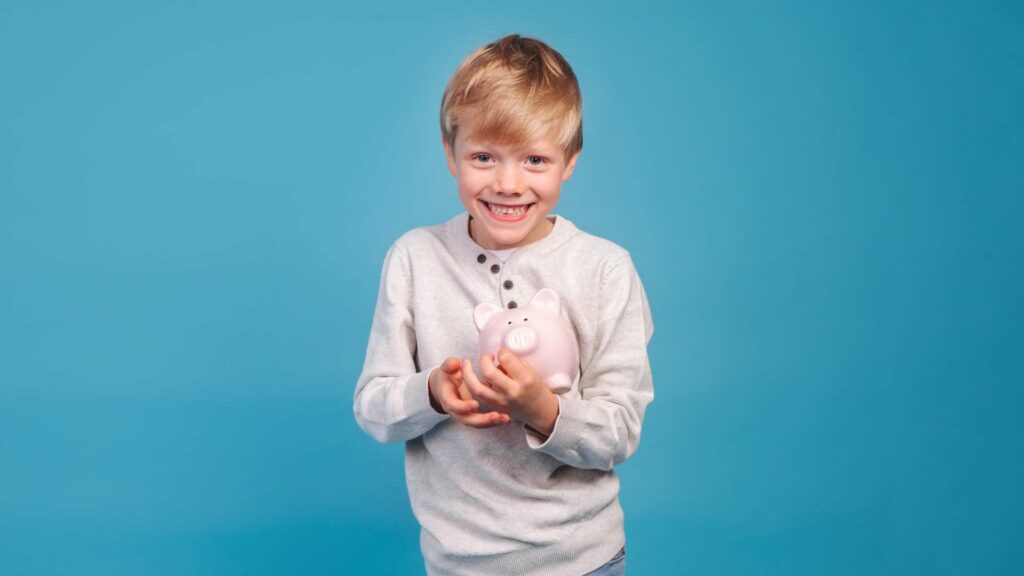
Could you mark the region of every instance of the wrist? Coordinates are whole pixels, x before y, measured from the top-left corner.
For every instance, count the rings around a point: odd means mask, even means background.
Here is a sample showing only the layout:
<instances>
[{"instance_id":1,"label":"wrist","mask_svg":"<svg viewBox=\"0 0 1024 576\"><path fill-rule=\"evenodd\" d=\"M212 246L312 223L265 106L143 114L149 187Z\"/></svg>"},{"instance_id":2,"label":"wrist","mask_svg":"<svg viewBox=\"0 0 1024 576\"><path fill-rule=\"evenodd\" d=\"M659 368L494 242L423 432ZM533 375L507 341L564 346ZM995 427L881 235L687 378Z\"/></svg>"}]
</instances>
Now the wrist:
<instances>
[{"instance_id":1,"label":"wrist","mask_svg":"<svg viewBox=\"0 0 1024 576\"><path fill-rule=\"evenodd\" d=\"M548 437L552 434L560 411L560 404L556 395L552 393L547 396L547 400L543 403L542 407L537 416L526 423L543 436Z\"/></svg>"},{"instance_id":2,"label":"wrist","mask_svg":"<svg viewBox=\"0 0 1024 576\"><path fill-rule=\"evenodd\" d=\"M447 414L447 413L433 395L431 385L431 380L434 372L438 368L434 368L428 375L427 381L427 385L429 402L431 406L437 413L442 414Z\"/></svg>"}]
</instances>

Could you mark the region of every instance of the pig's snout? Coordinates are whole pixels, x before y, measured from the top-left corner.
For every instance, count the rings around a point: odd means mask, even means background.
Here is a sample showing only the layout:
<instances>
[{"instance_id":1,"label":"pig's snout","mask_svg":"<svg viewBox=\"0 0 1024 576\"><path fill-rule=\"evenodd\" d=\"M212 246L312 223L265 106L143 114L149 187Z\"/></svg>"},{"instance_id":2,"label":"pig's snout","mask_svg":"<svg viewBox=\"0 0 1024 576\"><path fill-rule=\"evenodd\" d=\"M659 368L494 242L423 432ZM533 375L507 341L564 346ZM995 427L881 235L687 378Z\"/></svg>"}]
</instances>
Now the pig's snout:
<instances>
[{"instance_id":1,"label":"pig's snout","mask_svg":"<svg viewBox=\"0 0 1024 576\"><path fill-rule=\"evenodd\" d=\"M504 341L505 346L515 353L520 354L531 352L537 347L538 339L536 331L532 327L526 326L521 326L512 329L505 334Z\"/></svg>"}]
</instances>

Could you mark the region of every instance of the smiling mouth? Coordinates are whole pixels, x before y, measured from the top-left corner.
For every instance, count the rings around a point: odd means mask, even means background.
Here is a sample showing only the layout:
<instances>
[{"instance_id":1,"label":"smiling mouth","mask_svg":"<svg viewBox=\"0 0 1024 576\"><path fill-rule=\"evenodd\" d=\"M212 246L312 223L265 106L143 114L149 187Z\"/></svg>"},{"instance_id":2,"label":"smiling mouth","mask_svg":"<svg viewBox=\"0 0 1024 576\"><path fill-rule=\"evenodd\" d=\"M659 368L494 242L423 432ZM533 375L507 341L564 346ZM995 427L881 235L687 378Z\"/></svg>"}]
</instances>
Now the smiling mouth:
<instances>
[{"instance_id":1,"label":"smiling mouth","mask_svg":"<svg viewBox=\"0 0 1024 576\"><path fill-rule=\"evenodd\" d=\"M505 222L514 222L524 219L536 203L531 203L523 205L510 205L492 204L482 200L480 201L484 206L488 214L497 220Z\"/></svg>"}]
</instances>

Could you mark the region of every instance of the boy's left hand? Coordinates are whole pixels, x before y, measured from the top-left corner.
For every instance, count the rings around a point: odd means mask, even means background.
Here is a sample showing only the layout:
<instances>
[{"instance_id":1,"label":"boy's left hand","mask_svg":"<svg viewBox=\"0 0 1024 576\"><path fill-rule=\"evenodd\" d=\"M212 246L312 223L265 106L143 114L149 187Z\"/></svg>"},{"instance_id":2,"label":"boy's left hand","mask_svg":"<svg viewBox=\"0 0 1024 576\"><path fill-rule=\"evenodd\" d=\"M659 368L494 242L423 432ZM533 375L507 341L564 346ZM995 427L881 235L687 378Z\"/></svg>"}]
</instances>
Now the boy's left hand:
<instances>
[{"instance_id":1,"label":"boy's left hand","mask_svg":"<svg viewBox=\"0 0 1024 576\"><path fill-rule=\"evenodd\" d=\"M559 405L557 397L538 376L534 368L513 354L509 349L502 347L498 352L500 367L494 367L493 354L485 354L479 359L483 382L478 378L468 358L463 359L462 372L464 382L474 396L501 412L508 414L513 419L523 421L545 435L550 435L558 415Z\"/></svg>"}]
</instances>

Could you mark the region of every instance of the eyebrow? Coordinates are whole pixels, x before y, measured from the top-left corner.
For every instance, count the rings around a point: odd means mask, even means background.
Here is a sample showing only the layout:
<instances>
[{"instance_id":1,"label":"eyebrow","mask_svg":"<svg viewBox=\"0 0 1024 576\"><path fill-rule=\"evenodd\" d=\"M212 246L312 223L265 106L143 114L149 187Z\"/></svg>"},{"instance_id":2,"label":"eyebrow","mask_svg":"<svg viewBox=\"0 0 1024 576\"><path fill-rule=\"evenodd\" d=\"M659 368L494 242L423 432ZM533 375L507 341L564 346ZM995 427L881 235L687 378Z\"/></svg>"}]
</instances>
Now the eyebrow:
<instances>
[{"instance_id":1,"label":"eyebrow","mask_svg":"<svg viewBox=\"0 0 1024 576\"><path fill-rule=\"evenodd\" d=\"M529 152L533 154L547 156L554 156L555 150L542 146L535 147L531 145L527 145L516 150L519 152ZM468 148L480 147L483 148L491 149L495 147L493 143L485 142L479 142L471 140L467 138L464 145Z\"/></svg>"}]
</instances>

